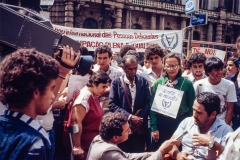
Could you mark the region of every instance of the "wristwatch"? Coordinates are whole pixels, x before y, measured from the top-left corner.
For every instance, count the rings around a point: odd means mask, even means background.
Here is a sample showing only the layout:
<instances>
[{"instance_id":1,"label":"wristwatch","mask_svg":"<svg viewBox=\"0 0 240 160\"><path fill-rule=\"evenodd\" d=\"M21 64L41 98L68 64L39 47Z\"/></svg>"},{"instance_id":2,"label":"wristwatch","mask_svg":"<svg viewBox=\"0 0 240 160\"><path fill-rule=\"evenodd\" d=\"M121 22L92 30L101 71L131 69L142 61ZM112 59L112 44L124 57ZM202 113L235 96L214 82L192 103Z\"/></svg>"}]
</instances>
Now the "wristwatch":
<instances>
[{"instance_id":1,"label":"wristwatch","mask_svg":"<svg viewBox=\"0 0 240 160\"><path fill-rule=\"evenodd\" d=\"M213 138L208 144L208 148L211 149L212 149L213 145L214 145L215 141Z\"/></svg>"}]
</instances>

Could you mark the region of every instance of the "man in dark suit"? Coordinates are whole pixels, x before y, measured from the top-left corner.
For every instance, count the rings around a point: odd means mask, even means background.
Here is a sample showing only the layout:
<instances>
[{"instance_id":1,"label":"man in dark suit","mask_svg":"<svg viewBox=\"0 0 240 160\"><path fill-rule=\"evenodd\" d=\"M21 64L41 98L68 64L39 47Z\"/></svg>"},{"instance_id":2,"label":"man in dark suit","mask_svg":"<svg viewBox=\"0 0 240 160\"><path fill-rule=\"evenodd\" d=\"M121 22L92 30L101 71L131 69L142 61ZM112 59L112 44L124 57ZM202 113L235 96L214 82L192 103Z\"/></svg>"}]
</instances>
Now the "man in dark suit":
<instances>
[{"instance_id":1,"label":"man in dark suit","mask_svg":"<svg viewBox=\"0 0 240 160\"><path fill-rule=\"evenodd\" d=\"M148 82L142 76L136 75L137 67L138 62L135 56L131 55L127 55L123 57L122 63L122 67L125 73L125 75L121 77L117 78L112 81L109 97L109 107L110 111L114 112L116 111L124 113L127 116L134 134L130 135L128 140L118 146L123 150L123 151L133 153L143 152L145 144L146 137L146 133L134 132L134 129L139 130L139 128L143 128L143 130L147 131L147 118L149 114L150 108L150 100L151 96Z\"/></svg>"}]
</instances>

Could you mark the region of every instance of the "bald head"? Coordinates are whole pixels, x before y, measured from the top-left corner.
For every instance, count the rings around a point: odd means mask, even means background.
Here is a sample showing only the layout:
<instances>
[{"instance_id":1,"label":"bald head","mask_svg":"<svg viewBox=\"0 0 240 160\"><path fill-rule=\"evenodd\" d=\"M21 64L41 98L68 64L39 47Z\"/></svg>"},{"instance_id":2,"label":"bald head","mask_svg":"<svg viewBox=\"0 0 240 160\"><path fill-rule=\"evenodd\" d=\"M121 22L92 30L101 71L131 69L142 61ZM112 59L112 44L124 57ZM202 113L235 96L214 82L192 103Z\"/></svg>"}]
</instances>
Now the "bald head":
<instances>
[{"instance_id":1,"label":"bald head","mask_svg":"<svg viewBox=\"0 0 240 160\"><path fill-rule=\"evenodd\" d=\"M131 55L125 55L122 60L122 63L124 67L125 67L128 62L136 64L138 63L138 61L136 57L137 56Z\"/></svg>"},{"instance_id":2,"label":"bald head","mask_svg":"<svg viewBox=\"0 0 240 160\"><path fill-rule=\"evenodd\" d=\"M138 62L135 56L131 55L126 55L125 57L124 55L122 62L123 66L123 70L125 71L126 76L131 83L134 79L134 78L136 75L137 70Z\"/></svg>"}]
</instances>

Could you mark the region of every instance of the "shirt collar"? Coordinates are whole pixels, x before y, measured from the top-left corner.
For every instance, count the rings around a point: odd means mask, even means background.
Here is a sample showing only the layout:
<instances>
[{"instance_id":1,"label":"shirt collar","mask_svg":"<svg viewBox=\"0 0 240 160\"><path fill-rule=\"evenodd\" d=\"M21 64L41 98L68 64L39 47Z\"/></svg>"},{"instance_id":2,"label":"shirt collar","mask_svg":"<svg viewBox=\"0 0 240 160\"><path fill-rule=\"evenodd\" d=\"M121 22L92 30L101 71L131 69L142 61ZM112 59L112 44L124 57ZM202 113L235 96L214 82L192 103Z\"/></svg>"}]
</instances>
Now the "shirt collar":
<instances>
[{"instance_id":1,"label":"shirt collar","mask_svg":"<svg viewBox=\"0 0 240 160\"><path fill-rule=\"evenodd\" d=\"M123 78L124 82L130 85L131 85L131 84L127 77L126 78L126 73ZM133 85L133 86L137 86L135 84L135 78L134 76Z\"/></svg>"},{"instance_id":2,"label":"shirt collar","mask_svg":"<svg viewBox=\"0 0 240 160\"><path fill-rule=\"evenodd\" d=\"M109 64L109 67L107 71L104 71L109 75L111 72L112 68ZM98 65L96 65L96 69L94 69L95 72L100 70L100 66Z\"/></svg>"},{"instance_id":3,"label":"shirt collar","mask_svg":"<svg viewBox=\"0 0 240 160\"><path fill-rule=\"evenodd\" d=\"M193 82L197 81L196 80L192 72L188 75L188 79ZM203 72L202 79L207 77Z\"/></svg>"},{"instance_id":4,"label":"shirt collar","mask_svg":"<svg viewBox=\"0 0 240 160\"><path fill-rule=\"evenodd\" d=\"M4 110L3 114L1 115L5 115L9 116L14 117L22 121L32 128L38 131L39 132L48 140L49 144L51 144L49 139L49 135L48 134L45 130L38 122L27 115L19 112L16 112L8 110Z\"/></svg>"}]
</instances>

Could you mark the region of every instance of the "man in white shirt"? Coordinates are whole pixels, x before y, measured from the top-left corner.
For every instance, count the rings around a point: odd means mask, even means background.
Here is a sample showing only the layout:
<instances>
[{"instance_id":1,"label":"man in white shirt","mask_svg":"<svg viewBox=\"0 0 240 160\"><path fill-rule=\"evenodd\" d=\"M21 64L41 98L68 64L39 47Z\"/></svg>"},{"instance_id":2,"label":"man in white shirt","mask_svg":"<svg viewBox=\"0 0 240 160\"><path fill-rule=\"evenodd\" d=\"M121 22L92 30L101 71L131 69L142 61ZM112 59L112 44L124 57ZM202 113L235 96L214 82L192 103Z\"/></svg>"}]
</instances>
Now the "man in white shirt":
<instances>
[{"instance_id":1,"label":"man in white shirt","mask_svg":"<svg viewBox=\"0 0 240 160\"><path fill-rule=\"evenodd\" d=\"M177 144L178 148L182 143L182 148L181 153L175 145L170 153L173 157L177 159L192 160L215 160L223 152L226 140L226 135L230 132L232 132L232 128L217 116L220 111L220 98L215 94L208 92L203 92L198 94L194 102L193 107L193 116L186 118L182 121L173 135L172 140L183 133L186 133L178 140Z\"/></svg>"},{"instance_id":2,"label":"man in white shirt","mask_svg":"<svg viewBox=\"0 0 240 160\"><path fill-rule=\"evenodd\" d=\"M109 76L111 80L112 80L121 76L123 74L119 70L115 68L110 65L113 52L112 51L110 47L106 45L102 45L97 48L96 47L95 53L95 57L97 61L97 64L94 66L93 71L95 72L99 70L102 70L106 72ZM100 102L101 105L105 112L109 111L108 110L108 99L110 88L108 88L105 94L99 98Z\"/></svg>"},{"instance_id":3,"label":"man in white shirt","mask_svg":"<svg viewBox=\"0 0 240 160\"><path fill-rule=\"evenodd\" d=\"M148 82L150 86L152 86L156 80L162 76L162 71L163 67L162 60L164 56L164 52L162 48L157 44L150 44L146 49L144 55L145 59L149 60L152 66L141 74L140 75L144 77Z\"/></svg>"},{"instance_id":4,"label":"man in white shirt","mask_svg":"<svg viewBox=\"0 0 240 160\"><path fill-rule=\"evenodd\" d=\"M115 52L113 52L111 63L111 66L117 68L118 68L118 62L116 61L117 57L117 53Z\"/></svg>"},{"instance_id":5,"label":"man in white shirt","mask_svg":"<svg viewBox=\"0 0 240 160\"><path fill-rule=\"evenodd\" d=\"M197 81L199 80L207 77L204 72L204 63L206 60L206 55L205 57L204 53L196 52L198 53L193 53L189 58L188 63L190 67L191 71L191 72L187 77L193 84Z\"/></svg>"},{"instance_id":6,"label":"man in white shirt","mask_svg":"<svg viewBox=\"0 0 240 160\"><path fill-rule=\"evenodd\" d=\"M218 95L221 101L221 108L220 112L218 116L228 124L230 124L232 119L233 109L234 104L237 100L235 88L234 83L230 81L223 78L223 68L224 64L223 63L219 58L215 57L208 57L204 64L205 73L206 73L208 77L197 81L194 83L194 87L196 95L203 92L209 92L214 93Z\"/></svg>"}]
</instances>

